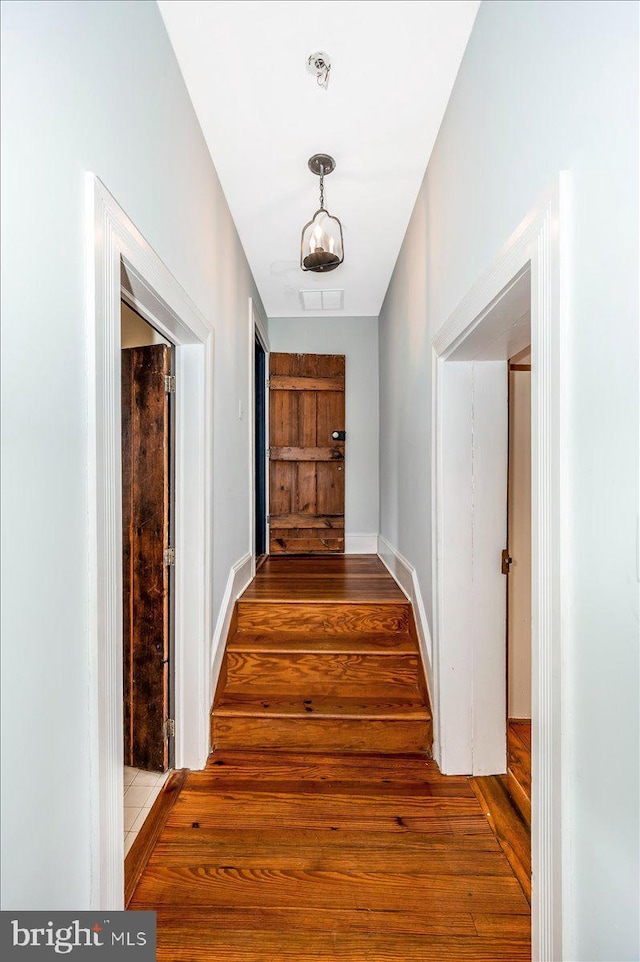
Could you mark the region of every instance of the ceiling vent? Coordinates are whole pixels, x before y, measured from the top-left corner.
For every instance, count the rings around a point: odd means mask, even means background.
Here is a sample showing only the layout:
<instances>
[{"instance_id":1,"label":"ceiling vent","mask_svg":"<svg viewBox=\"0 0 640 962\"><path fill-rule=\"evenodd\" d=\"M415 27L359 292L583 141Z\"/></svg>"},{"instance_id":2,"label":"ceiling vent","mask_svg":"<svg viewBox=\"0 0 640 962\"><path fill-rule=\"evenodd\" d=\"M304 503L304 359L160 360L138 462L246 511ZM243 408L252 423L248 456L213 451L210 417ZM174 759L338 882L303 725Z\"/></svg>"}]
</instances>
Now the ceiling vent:
<instances>
[{"instance_id":1,"label":"ceiling vent","mask_svg":"<svg viewBox=\"0 0 640 962\"><path fill-rule=\"evenodd\" d=\"M344 305L344 290L299 290L299 295L301 306L303 310L316 312L323 311L335 311L342 310Z\"/></svg>"}]
</instances>

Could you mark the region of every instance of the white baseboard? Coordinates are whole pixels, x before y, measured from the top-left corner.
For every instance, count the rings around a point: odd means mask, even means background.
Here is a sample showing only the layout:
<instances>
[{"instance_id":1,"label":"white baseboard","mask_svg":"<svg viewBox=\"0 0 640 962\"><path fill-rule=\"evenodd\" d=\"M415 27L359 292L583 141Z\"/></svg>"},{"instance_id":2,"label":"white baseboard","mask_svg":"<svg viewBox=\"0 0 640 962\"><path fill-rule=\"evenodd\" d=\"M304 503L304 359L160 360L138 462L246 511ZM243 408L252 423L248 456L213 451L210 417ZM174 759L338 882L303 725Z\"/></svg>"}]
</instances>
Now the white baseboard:
<instances>
[{"instance_id":1,"label":"white baseboard","mask_svg":"<svg viewBox=\"0 0 640 962\"><path fill-rule=\"evenodd\" d=\"M252 555L249 552L231 566L213 636L211 649L210 684L210 702L212 701L216 688L225 649L226 642L236 601L252 580Z\"/></svg>"},{"instance_id":2,"label":"white baseboard","mask_svg":"<svg viewBox=\"0 0 640 962\"><path fill-rule=\"evenodd\" d=\"M351 534L347 533L345 536L345 554L376 554L378 550L378 536L376 533L372 534Z\"/></svg>"},{"instance_id":3,"label":"white baseboard","mask_svg":"<svg viewBox=\"0 0 640 962\"><path fill-rule=\"evenodd\" d=\"M415 569L383 536L379 534L377 553L413 606L418 637L430 694L434 693L433 682L432 653L432 640L420 587ZM435 714L435 703L432 697L432 710Z\"/></svg>"}]
</instances>

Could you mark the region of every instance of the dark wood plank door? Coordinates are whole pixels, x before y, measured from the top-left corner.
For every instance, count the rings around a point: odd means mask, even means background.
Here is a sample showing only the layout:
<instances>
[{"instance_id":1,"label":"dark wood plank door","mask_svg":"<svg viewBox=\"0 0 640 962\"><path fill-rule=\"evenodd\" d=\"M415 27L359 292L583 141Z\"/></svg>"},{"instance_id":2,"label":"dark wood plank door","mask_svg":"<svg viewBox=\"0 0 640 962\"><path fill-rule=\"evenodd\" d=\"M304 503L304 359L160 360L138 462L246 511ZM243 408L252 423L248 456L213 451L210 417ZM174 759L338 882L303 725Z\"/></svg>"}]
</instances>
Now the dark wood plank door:
<instances>
[{"instance_id":1,"label":"dark wood plank door","mask_svg":"<svg viewBox=\"0 0 640 962\"><path fill-rule=\"evenodd\" d=\"M165 771L168 766L168 741L165 723L169 716L170 589L170 568L165 563L165 549L169 546L170 522L170 397L165 388L165 375L170 374L171 348L163 344L122 350L123 577L124 764L151 771Z\"/></svg>"},{"instance_id":2,"label":"dark wood plank door","mask_svg":"<svg viewBox=\"0 0 640 962\"><path fill-rule=\"evenodd\" d=\"M271 353L269 385L269 434L270 462L269 495L269 550L271 554L323 554L344 552L345 440L333 438L334 432L345 431L345 357L341 355L326 355Z\"/></svg>"}]
</instances>

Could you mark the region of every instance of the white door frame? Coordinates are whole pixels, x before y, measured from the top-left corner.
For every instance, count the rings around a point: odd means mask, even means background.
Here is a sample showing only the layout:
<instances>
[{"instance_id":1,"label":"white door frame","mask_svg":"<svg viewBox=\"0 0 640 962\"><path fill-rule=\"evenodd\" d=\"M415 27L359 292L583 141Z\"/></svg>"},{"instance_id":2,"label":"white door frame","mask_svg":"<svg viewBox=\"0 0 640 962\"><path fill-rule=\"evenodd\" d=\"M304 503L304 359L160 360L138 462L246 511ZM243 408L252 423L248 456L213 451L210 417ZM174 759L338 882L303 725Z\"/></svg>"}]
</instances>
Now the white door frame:
<instances>
[{"instance_id":1,"label":"white door frame","mask_svg":"<svg viewBox=\"0 0 640 962\"><path fill-rule=\"evenodd\" d=\"M249 441L250 517L250 534L249 549L251 556L251 578L255 577L256 569L255 540L254 535L256 506L255 501L255 379L254 338L258 338L265 352L265 380L268 381L269 361L270 348L266 326L253 298L249 297L248 321L249 327L249 385L248 404L250 436ZM265 387L265 412L267 447L268 445L269 405L268 391ZM266 488L265 503L266 514L268 518L268 457L265 450L264 455L266 462ZM268 552L268 522L265 535Z\"/></svg>"},{"instance_id":2,"label":"white door frame","mask_svg":"<svg viewBox=\"0 0 640 962\"><path fill-rule=\"evenodd\" d=\"M476 638L487 640L486 621L495 605L505 602L496 595L484 607L474 595L473 538L501 540L500 525L506 525L506 515L491 522L474 515L473 470L468 470L471 457L501 455L503 424L492 433L489 420L498 408L484 393L478 393L474 412L472 364L447 361L492 313L504 292L527 268L531 271L532 424L532 908L533 959L545 962L562 958L562 787L562 628L567 585L565 552L567 457L566 431L567 403L561 379L561 362L567 338L566 251L569 176L562 172L556 185L515 231L485 275L471 289L434 338L434 517L435 583L434 652L439 740L435 750L443 772L487 772L487 759L495 755L495 733L474 723L474 710L481 711L505 682L482 672L483 648L473 656ZM466 452L451 430L450 405L458 404L463 412L472 411L481 437L466 433ZM456 501L471 513L472 534L461 538L451 520ZM455 615L461 608L473 611L474 629L469 631L469 620ZM451 444L461 454L463 465L452 455ZM505 649L505 636L491 642ZM447 576L455 567L457 577Z\"/></svg>"},{"instance_id":3,"label":"white door frame","mask_svg":"<svg viewBox=\"0 0 640 962\"><path fill-rule=\"evenodd\" d=\"M214 330L98 178L89 172L86 176L88 397L89 435L89 501L91 513L90 565L91 593L89 653L90 663L90 794L92 811L91 904L100 909L123 909L124 890L123 797L122 578L121 433L120 373L121 369L121 296L176 346L175 609L175 767L203 768L208 753L209 657L211 643L212 551L212 422Z\"/></svg>"}]
</instances>

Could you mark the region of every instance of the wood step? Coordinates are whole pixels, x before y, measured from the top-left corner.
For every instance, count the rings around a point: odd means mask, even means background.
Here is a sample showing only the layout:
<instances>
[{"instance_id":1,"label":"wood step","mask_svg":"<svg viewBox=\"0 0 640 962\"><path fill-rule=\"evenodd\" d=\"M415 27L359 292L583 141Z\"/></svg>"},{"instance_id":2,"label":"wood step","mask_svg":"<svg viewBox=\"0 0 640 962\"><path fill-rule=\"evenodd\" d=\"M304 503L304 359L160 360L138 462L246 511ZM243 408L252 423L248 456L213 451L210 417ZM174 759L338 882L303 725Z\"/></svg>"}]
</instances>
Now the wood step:
<instances>
[{"instance_id":1,"label":"wood step","mask_svg":"<svg viewBox=\"0 0 640 962\"><path fill-rule=\"evenodd\" d=\"M270 694L296 694L302 691L309 696L350 696L367 695L374 698L405 694L418 696L418 678L419 660L417 655L404 654L316 653L288 653L281 652L259 653L234 650L227 653L227 677L225 693L250 692L263 692L267 682Z\"/></svg>"},{"instance_id":2,"label":"wood step","mask_svg":"<svg viewBox=\"0 0 640 962\"><path fill-rule=\"evenodd\" d=\"M325 633L332 635L343 634L356 634L407 633L409 629L410 604L406 603L353 604L349 603L278 603L245 601L240 599L237 606L238 617L237 630L258 633L292 631L296 632Z\"/></svg>"},{"instance_id":3,"label":"wood step","mask_svg":"<svg viewBox=\"0 0 640 962\"><path fill-rule=\"evenodd\" d=\"M392 699L338 698L323 697L295 698L280 696L259 698L254 695L228 694L225 690L212 715L212 744L217 749L291 749L322 752L334 751L397 752L429 752L431 745L432 732L430 713L419 698Z\"/></svg>"},{"instance_id":4,"label":"wood step","mask_svg":"<svg viewBox=\"0 0 640 962\"><path fill-rule=\"evenodd\" d=\"M230 694L225 690L216 708L216 713L224 716L249 715L267 718L282 718L299 717L307 720L311 718L350 719L424 719L432 717L418 695L413 697L382 698L350 697L269 695L259 696L252 694Z\"/></svg>"},{"instance_id":5,"label":"wood step","mask_svg":"<svg viewBox=\"0 0 640 962\"><path fill-rule=\"evenodd\" d=\"M227 644L227 652L285 653L314 654L324 653L331 654L371 654L382 655L389 654L393 656L403 653L417 655L419 650L416 642L409 632L373 634L366 633L342 634L279 631L261 632L243 631L232 634Z\"/></svg>"}]
</instances>

